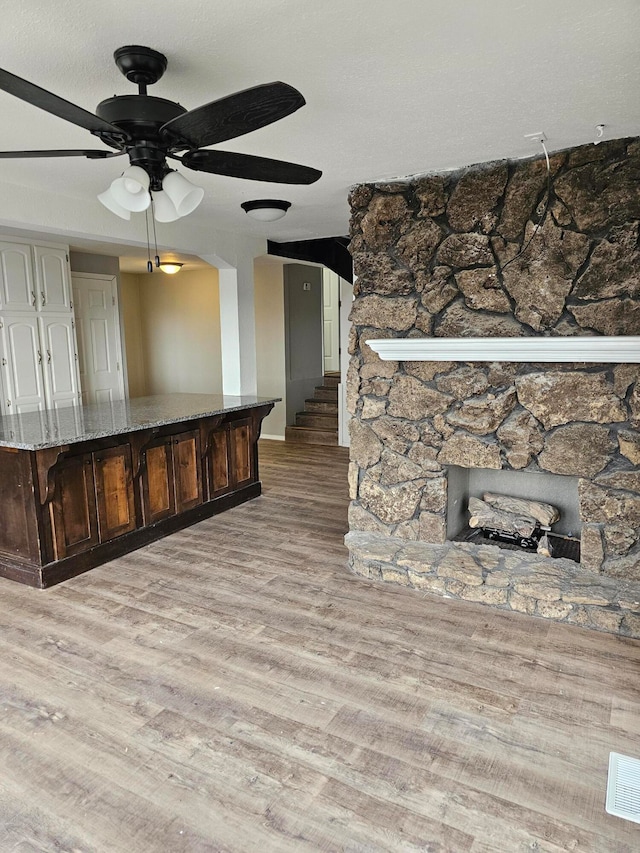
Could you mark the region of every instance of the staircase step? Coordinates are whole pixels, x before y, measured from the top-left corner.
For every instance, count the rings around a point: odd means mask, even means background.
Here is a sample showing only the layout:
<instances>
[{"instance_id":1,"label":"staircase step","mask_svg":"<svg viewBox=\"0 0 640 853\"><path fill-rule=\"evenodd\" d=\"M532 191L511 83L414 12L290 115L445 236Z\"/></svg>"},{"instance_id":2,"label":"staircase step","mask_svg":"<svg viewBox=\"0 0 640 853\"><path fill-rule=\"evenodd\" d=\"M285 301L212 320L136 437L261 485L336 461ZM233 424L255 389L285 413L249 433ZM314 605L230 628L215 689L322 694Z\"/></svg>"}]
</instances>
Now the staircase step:
<instances>
[{"instance_id":1,"label":"staircase step","mask_svg":"<svg viewBox=\"0 0 640 853\"><path fill-rule=\"evenodd\" d=\"M336 402L318 399L307 399L305 402L305 411L310 412L315 412L328 413L338 415L338 407Z\"/></svg>"},{"instance_id":2,"label":"staircase step","mask_svg":"<svg viewBox=\"0 0 640 853\"><path fill-rule=\"evenodd\" d=\"M341 377L339 373L333 374L325 374L323 378L323 385L330 387L335 387L341 382Z\"/></svg>"},{"instance_id":3,"label":"staircase step","mask_svg":"<svg viewBox=\"0 0 640 853\"><path fill-rule=\"evenodd\" d=\"M325 429L333 429L337 428L337 414L321 412L300 412L296 414L296 426L300 426L307 427Z\"/></svg>"},{"instance_id":4,"label":"staircase step","mask_svg":"<svg viewBox=\"0 0 640 853\"><path fill-rule=\"evenodd\" d=\"M316 386L314 393L314 399L320 400L337 401L337 387L325 386Z\"/></svg>"},{"instance_id":5,"label":"staircase step","mask_svg":"<svg viewBox=\"0 0 640 853\"><path fill-rule=\"evenodd\" d=\"M285 440L293 442L309 444L334 445L338 445L338 439L337 428L334 430L325 430L296 426L287 426L285 432Z\"/></svg>"}]
</instances>

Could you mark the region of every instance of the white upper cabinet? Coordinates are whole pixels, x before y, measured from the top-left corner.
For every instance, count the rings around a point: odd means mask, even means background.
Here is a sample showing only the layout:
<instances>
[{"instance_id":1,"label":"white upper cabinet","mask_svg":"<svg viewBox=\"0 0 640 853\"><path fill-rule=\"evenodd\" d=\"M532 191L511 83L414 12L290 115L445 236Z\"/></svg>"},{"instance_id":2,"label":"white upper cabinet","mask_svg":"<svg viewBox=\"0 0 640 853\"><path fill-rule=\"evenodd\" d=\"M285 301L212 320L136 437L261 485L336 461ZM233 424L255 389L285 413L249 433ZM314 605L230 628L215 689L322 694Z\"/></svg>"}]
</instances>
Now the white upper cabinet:
<instances>
[{"instance_id":1,"label":"white upper cabinet","mask_svg":"<svg viewBox=\"0 0 640 853\"><path fill-rule=\"evenodd\" d=\"M41 312L53 313L72 312L71 281L67 253L64 249L33 246L36 278L36 291L38 307Z\"/></svg>"},{"instance_id":2,"label":"white upper cabinet","mask_svg":"<svg viewBox=\"0 0 640 853\"><path fill-rule=\"evenodd\" d=\"M0 310L13 311L28 311L32 313L36 311L37 302L32 267L31 246L26 244L4 242L0 242Z\"/></svg>"},{"instance_id":3,"label":"white upper cabinet","mask_svg":"<svg viewBox=\"0 0 640 853\"><path fill-rule=\"evenodd\" d=\"M0 240L0 390L0 413L7 414L32 412L49 408L55 409L78 404L80 393L76 338L67 247L50 247Z\"/></svg>"}]
</instances>

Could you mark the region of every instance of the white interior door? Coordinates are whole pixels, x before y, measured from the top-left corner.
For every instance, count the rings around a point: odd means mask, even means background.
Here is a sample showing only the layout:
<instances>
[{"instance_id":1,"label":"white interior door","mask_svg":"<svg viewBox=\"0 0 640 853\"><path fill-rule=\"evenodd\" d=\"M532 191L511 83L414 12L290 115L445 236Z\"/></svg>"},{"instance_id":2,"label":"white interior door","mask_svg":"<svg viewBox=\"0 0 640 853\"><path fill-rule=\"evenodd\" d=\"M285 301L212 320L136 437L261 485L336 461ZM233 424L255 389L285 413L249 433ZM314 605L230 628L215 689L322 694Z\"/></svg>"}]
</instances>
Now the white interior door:
<instances>
[{"instance_id":1,"label":"white interior door","mask_svg":"<svg viewBox=\"0 0 640 853\"><path fill-rule=\"evenodd\" d=\"M323 268L323 339L324 361L324 372L338 372L340 368L339 302L339 277L333 271Z\"/></svg>"},{"instance_id":2,"label":"white interior door","mask_svg":"<svg viewBox=\"0 0 640 853\"><path fill-rule=\"evenodd\" d=\"M72 278L79 351L80 381L83 403L102 403L124 398L123 364L119 320L116 277L74 274Z\"/></svg>"},{"instance_id":3,"label":"white interior door","mask_svg":"<svg viewBox=\"0 0 640 853\"><path fill-rule=\"evenodd\" d=\"M0 332L2 367L4 394L2 409L5 414L17 414L45 410L45 391L42 366L43 356L39 336L38 321L35 316L5 315L0 322Z\"/></svg>"}]
</instances>

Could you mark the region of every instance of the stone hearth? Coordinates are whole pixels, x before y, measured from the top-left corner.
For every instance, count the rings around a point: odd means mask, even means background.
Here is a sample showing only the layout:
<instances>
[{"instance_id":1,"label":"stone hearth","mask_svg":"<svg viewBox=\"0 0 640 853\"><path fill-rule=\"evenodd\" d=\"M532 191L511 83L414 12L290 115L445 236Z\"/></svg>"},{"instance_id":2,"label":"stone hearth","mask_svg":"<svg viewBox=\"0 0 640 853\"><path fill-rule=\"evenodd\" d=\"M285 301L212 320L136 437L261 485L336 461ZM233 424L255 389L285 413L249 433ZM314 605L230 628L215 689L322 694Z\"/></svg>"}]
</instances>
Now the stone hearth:
<instances>
[{"instance_id":1,"label":"stone hearth","mask_svg":"<svg viewBox=\"0 0 640 853\"><path fill-rule=\"evenodd\" d=\"M349 546L352 567L361 574L403 582L425 589L636 636L639 626L640 574L640 372L637 364L437 362L381 361L366 341L394 337L490 337L632 335L640 330L640 253L638 246L640 211L640 145L637 140L621 140L555 154L551 159L552 181L547 213L546 161L499 163L402 183L357 187L352 193L352 250L356 280L347 403L352 414L350 483L351 493ZM447 542L447 494L449 466L577 477L582 564L527 555L507 556L496 547ZM523 593L535 587L534 573L555 580L542 596ZM372 549L389 557L373 559Z\"/></svg>"}]
</instances>

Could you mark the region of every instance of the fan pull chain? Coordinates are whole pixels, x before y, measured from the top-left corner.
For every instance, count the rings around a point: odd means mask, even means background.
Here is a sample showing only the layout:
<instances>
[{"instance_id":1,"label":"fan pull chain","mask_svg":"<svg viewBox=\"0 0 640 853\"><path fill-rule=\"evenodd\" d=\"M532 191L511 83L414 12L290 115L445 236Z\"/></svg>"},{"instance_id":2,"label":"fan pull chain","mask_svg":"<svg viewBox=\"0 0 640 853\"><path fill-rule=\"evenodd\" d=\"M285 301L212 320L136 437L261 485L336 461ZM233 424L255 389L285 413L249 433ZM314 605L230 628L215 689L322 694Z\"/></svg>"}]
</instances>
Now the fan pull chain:
<instances>
[{"instance_id":1,"label":"fan pull chain","mask_svg":"<svg viewBox=\"0 0 640 853\"><path fill-rule=\"evenodd\" d=\"M151 202L152 220L154 241L155 251L155 264L156 268L160 268L160 261L157 244L156 225L155 213L154 206L153 195L151 192Z\"/></svg>"},{"instance_id":2,"label":"fan pull chain","mask_svg":"<svg viewBox=\"0 0 640 853\"><path fill-rule=\"evenodd\" d=\"M153 265L151 260L150 247L149 219L149 207L145 211L145 216L146 234L148 254L147 269L149 273L153 273Z\"/></svg>"}]
</instances>

